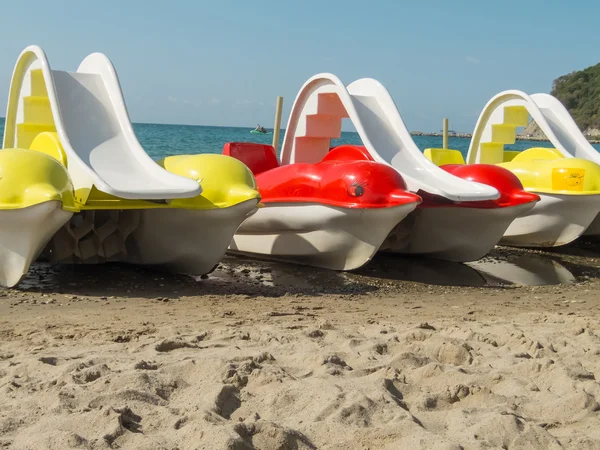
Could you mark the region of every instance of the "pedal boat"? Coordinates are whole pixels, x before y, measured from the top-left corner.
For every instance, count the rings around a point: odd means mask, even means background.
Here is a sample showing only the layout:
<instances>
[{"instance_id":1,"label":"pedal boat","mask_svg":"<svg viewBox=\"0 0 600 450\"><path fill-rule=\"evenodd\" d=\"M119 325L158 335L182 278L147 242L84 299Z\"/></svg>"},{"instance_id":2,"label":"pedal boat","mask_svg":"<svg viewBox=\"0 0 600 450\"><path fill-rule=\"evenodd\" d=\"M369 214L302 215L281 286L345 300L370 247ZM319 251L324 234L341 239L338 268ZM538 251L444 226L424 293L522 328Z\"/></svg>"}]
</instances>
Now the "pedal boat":
<instances>
[{"instance_id":1,"label":"pedal boat","mask_svg":"<svg viewBox=\"0 0 600 450\"><path fill-rule=\"evenodd\" d=\"M461 262L476 260L488 253L500 239L514 218L531 207L538 197L523 192L522 188L512 175L497 168L481 167L451 174L428 161L414 142L389 92L377 80L366 78L357 80L347 86L333 74L320 73L307 80L298 92L290 114L281 153L282 164L314 163L323 158L330 150L332 139L339 140L342 135L342 124L345 119L351 122L363 144L360 148L366 159L388 165L398 172L406 183L409 191L422 197L424 202L392 232L382 248L394 252L414 254ZM496 184L507 191L501 192L495 188ZM489 185L482 184L479 179L487 181Z\"/></svg>"},{"instance_id":2,"label":"pedal boat","mask_svg":"<svg viewBox=\"0 0 600 450\"><path fill-rule=\"evenodd\" d=\"M11 287L17 285L38 255L58 263L96 263L115 261L154 266L167 270L198 275L209 273L223 257L238 226L256 210L260 199L252 172L237 159L221 155L193 155L168 157L157 164L142 148L133 131L115 68L104 54L94 53L85 58L74 73L52 69L42 48L30 45L19 55L11 81L0 162L0 284Z\"/></svg>"},{"instance_id":3,"label":"pedal boat","mask_svg":"<svg viewBox=\"0 0 600 450\"><path fill-rule=\"evenodd\" d=\"M520 180L526 191L537 195L541 198L532 209L523 213L513 221L504 234L500 244L522 247L556 247L568 244L584 234L600 212L600 165L588 160L577 158L566 158L554 148L532 148L521 152L505 151L500 156L504 162L497 162L497 166L509 170ZM425 152L434 162L449 158L463 164L462 154L456 150L438 149L429 149Z\"/></svg>"},{"instance_id":4,"label":"pedal boat","mask_svg":"<svg viewBox=\"0 0 600 450\"><path fill-rule=\"evenodd\" d=\"M416 192L424 201L397 227L392 231L382 246L381 251L406 254L413 254L458 262L466 262L478 260L490 252L501 239L514 220L531 209L540 198L535 194L526 191L517 177L508 170L493 165L479 164L467 166L454 164L442 164L441 168L446 172L460 179L493 187L499 192L498 198L492 200L470 201L456 201L420 190ZM353 148L362 153L369 161L373 159L366 148L362 146L344 145L334 149Z\"/></svg>"},{"instance_id":5,"label":"pedal boat","mask_svg":"<svg viewBox=\"0 0 600 450\"><path fill-rule=\"evenodd\" d=\"M361 152L350 149L341 149L330 152L317 164L299 163L280 166L272 146L252 143L227 143L224 148L224 154L232 156L245 163L252 171L255 176L264 206L242 224L235 234L230 246L230 251L335 270L350 270L360 268L373 257L389 234L422 201L419 196L406 191L406 186L400 174L391 167L367 160Z\"/></svg>"}]
</instances>

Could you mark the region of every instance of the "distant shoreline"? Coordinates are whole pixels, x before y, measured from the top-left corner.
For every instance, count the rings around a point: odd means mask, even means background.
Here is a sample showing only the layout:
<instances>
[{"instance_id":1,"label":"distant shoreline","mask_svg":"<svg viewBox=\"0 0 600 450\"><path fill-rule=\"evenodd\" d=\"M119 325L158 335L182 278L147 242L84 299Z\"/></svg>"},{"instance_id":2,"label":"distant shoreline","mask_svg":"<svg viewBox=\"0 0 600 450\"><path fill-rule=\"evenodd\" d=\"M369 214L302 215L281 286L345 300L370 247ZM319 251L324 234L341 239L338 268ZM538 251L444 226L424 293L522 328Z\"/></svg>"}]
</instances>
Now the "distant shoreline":
<instances>
[{"instance_id":1,"label":"distant shoreline","mask_svg":"<svg viewBox=\"0 0 600 450\"><path fill-rule=\"evenodd\" d=\"M232 128L251 129L254 127L238 126L212 125L176 124L169 124L145 122L131 122L135 125L171 126L196 127L219 128ZM436 132L429 132L411 131L409 135L414 136L443 137L442 133ZM536 141L543 142L551 142L547 138L520 136L516 136L516 140ZM448 135L451 138L457 138L472 139L472 134L470 133L453 133ZM600 137L596 137L592 138L587 138L588 142L592 144L600 144ZM286 129L281 127L281 139L283 139ZM0 121L4 121L6 119L0 116ZM343 131L345 132L356 133L356 131ZM268 130L272 130L270 127Z\"/></svg>"},{"instance_id":2,"label":"distant shoreline","mask_svg":"<svg viewBox=\"0 0 600 450\"><path fill-rule=\"evenodd\" d=\"M524 136L520 136L516 136L516 140L538 141L551 142L546 138ZM409 132L413 136L443 137L442 133L413 132ZM468 133L458 133L454 134L449 134L449 138L462 138L471 139L473 134ZM600 144L600 138L587 138L588 142L592 144Z\"/></svg>"}]
</instances>

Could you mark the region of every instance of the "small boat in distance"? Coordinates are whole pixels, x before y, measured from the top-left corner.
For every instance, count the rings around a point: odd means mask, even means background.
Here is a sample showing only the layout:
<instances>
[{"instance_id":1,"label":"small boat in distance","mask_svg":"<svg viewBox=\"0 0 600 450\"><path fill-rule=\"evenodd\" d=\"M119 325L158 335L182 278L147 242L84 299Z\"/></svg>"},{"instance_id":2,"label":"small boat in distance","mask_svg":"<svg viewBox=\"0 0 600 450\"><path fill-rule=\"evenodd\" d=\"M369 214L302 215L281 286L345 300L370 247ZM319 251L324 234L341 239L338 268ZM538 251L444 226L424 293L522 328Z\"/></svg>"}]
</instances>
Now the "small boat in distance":
<instances>
[{"instance_id":1,"label":"small boat in distance","mask_svg":"<svg viewBox=\"0 0 600 450\"><path fill-rule=\"evenodd\" d=\"M271 134L271 132L267 131L265 128L258 124L256 128L255 129L250 131L250 133L255 134Z\"/></svg>"}]
</instances>

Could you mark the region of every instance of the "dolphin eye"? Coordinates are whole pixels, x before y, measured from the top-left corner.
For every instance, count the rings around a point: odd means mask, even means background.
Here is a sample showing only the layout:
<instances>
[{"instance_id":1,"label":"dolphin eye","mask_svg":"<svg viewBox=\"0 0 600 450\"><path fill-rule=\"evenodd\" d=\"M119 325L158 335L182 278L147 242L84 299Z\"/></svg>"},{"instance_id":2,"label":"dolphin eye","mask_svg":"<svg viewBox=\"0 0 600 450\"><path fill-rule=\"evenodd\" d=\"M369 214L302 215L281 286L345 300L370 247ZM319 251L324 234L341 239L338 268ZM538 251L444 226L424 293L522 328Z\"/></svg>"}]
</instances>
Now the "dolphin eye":
<instances>
[{"instance_id":1,"label":"dolphin eye","mask_svg":"<svg viewBox=\"0 0 600 450\"><path fill-rule=\"evenodd\" d=\"M359 197L363 195L365 191L364 186L357 182L355 182L348 188L347 192L349 196L354 197Z\"/></svg>"}]
</instances>

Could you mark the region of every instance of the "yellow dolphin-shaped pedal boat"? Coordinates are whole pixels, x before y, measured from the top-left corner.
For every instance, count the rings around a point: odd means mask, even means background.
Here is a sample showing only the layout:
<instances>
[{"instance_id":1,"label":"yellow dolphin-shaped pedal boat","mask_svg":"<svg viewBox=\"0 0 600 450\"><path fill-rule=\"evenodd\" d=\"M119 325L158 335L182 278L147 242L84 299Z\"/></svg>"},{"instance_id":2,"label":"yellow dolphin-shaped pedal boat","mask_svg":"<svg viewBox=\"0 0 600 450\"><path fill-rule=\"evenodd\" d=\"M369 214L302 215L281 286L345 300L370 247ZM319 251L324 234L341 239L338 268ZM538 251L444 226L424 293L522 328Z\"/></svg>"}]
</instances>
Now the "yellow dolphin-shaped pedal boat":
<instances>
[{"instance_id":1,"label":"yellow dolphin-shaped pedal boat","mask_svg":"<svg viewBox=\"0 0 600 450\"><path fill-rule=\"evenodd\" d=\"M156 266L175 272L200 275L211 272L224 255L235 232L242 222L256 211L260 200L253 175L245 165L236 159L222 155L200 154L167 157L157 163L171 173L195 180L202 186L202 194L193 197L172 199L164 202L154 201L121 199L93 189L85 204L78 204L79 211L68 224L56 233L50 242L48 254L53 262L81 263L96 263L106 261L120 261L136 264Z\"/></svg>"},{"instance_id":2,"label":"yellow dolphin-shaped pedal boat","mask_svg":"<svg viewBox=\"0 0 600 450\"><path fill-rule=\"evenodd\" d=\"M498 161L496 164L509 170L519 178L525 190L539 195L540 199L531 210L524 213L512 222L501 240L502 244L531 247L550 247L564 245L574 240L583 234L600 212L600 165L586 159L574 158L565 158L558 150L551 148L532 148L521 152L513 151L504 151L501 155L504 162ZM463 156L458 150L442 149L427 149L424 155L438 165L451 164L464 164Z\"/></svg>"},{"instance_id":3,"label":"yellow dolphin-shaped pedal boat","mask_svg":"<svg viewBox=\"0 0 600 450\"><path fill-rule=\"evenodd\" d=\"M162 202L119 199L96 190L91 192L85 205L75 201L73 187L66 167L50 154L57 155L48 146L43 152L26 149L4 149L0 151L0 286L15 286L26 274L31 264L46 247L45 256L54 262L71 263L97 263L105 261L116 261L155 266L182 273L203 274L210 272L222 258L237 228L247 217L255 212L260 198L253 175L243 163L228 156L207 154L168 157L158 163L169 172L201 182L203 189L199 196ZM41 136L48 142L58 142L47 136Z\"/></svg>"},{"instance_id":4,"label":"yellow dolphin-shaped pedal boat","mask_svg":"<svg viewBox=\"0 0 600 450\"><path fill-rule=\"evenodd\" d=\"M564 245L582 236L600 212L600 165L588 160L579 158L566 158L554 148L532 148L507 157L510 161L498 164L510 170L519 178L526 190L537 193L541 199L532 210L526 213L513 222L507 231L502 242L508 244L520 246L534 246L547 247Z\"/></svg>"},{"instance_id":5,"label":"yellow dolphin-shaped pedal boat","mask_svg":"<svg viewBox=\"0 0 600 450\"><path fill-rule=\"evenodd\" d=\"M203 189L202 194L191 198L174 199L167 204L168 212L163 207L143 210L139 225L132 235L137 251L129 253L125 260L132 263L158 265L177 272L196 274L204 274L210 272L223 257L237 229L246 218L256 212L260 197L254 177L249 169L241 162L231 157L214 154L172 156L159 161L159 165L172 173L199 181Z\"/></svg>"},{"instance_id":6,"label":"yellow dolphin-shaped pedal boat","mask_svg":"<svg viewBox=\"0 0 600 450\"><path fill-rule=\"evenodd\" d=\"M242 162L224 155L179 156L166 158L158 164L144 151L133 131L114 66L104 54L94 53L85 58L74 72L51 69L44 52L38 46L29 46L19 56L11 82L0 163L0 220L0 284L14 286L40 252L54 262L89 263L116 261L157 266L175 271L200 275L210 272L224 255L236 230L243 221L256 210L260 199L252 173Z\"/></svg>"}]
</instances>

